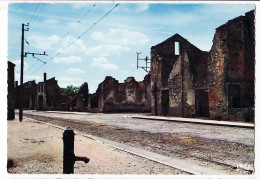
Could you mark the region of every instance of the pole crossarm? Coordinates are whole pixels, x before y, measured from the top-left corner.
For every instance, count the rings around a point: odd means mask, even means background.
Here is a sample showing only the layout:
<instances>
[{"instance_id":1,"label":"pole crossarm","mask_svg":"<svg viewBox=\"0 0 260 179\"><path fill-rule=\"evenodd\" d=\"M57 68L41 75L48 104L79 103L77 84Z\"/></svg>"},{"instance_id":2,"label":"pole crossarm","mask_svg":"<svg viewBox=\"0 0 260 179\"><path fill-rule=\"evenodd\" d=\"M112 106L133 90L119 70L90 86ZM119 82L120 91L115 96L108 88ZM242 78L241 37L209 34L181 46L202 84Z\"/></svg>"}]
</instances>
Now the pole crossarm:
<instances>
[{"instance_id":1,"label":"pole crossarm","mask_svg":"<svg viewBox=\"0 0 260 179\"><path fill-rule=\"evenodd\" d=\"M34 57L32 58L35 58L44 64L46 64L46 62L45 62L40 59L34 56L37 55L41 55L48 56L48 53L47 55L45 51L42 53L37 53L25 52L25 56L26 58L28 54L30 54Z\"/></svg>"},{"instance_id":2,"label":"pole crossarm","mask_svg":"<svg viewBox=\"0 0 260 179\"><path fill-rule=\"evenodd\" d=\"M151 59L149 59L146 55L146 58L145 59L141 59L139 58L139 54L141 54L141 52L136 52L137 54L137 69L140 68L141 68L147 72L148 74L150 72L151 68ZM140 61L145 61L145 66L139 66L138 62Z\"/></svg>"},{"instance_id":3,"label":"pole crossarm","mask_svg":"<svg viewBox=\"0 0 260 179\"><path fill-rule=\"evenodd\" d=\"M47 55L45 51L42 53L37 53L25 52L25 57L29 54L31 54L34 58L34 55L43 55L48 56L48 53Z\"/></svg>"}]
</instances>

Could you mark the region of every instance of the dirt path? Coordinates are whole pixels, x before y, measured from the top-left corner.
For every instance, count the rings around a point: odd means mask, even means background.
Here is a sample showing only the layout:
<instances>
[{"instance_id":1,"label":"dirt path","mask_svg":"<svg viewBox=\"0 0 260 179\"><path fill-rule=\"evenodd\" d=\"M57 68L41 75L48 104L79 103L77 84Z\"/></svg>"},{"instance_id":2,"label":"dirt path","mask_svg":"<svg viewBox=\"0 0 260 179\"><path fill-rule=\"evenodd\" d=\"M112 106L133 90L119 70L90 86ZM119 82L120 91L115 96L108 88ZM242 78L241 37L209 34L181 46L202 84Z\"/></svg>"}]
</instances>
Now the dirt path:
<instances>
[{"instance_id":1,"label":"dirt path","mask_svg":"<svg viewBox=\"0 0 260 179\"><path fill-rule=\"evenodd\" d=\"M14 162L14 166L7 171L11 173L38 174L57 174L62 173L63 142L62 139L63 130L46 125L24 119L23 122L19 122L17 118L13 121L8 121L8 159L12 159ZM76 135L75 138L75 154L78 156L87 156L90 160L89 164L84 164L84 162L76 162L74 169L75 174L168 174L172 175L181 174L187 174L177 169L176 169L127 153L108 146L102 143L82 136Z\"/></svg>"}]
</instances>

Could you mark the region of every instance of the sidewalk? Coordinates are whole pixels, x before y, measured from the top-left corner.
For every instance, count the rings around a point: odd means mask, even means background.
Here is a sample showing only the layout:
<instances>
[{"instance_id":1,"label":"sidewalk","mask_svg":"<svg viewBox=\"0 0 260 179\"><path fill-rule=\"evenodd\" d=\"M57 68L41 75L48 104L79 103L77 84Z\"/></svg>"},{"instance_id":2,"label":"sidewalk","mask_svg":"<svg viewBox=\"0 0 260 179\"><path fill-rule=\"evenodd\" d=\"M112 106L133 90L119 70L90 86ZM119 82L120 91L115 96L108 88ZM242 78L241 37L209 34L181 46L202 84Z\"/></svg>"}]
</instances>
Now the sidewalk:
<instances>
[{"instance_id":1,"label":"sidewalk","mask_svg":"<svg viewBox=\"0 0 260 179\"><path fill-rule=\"evenodd\" d=\"M251 123L228 121L220 121L204 119L188 118L174 117L156 116L137 115L129 115L128 117L139 119L154 120L166 121L173 122L193 123L197 124L212 125L225 126L232 127L249 128L254 128L255 125Z\"/></svg>"}]
</instances>

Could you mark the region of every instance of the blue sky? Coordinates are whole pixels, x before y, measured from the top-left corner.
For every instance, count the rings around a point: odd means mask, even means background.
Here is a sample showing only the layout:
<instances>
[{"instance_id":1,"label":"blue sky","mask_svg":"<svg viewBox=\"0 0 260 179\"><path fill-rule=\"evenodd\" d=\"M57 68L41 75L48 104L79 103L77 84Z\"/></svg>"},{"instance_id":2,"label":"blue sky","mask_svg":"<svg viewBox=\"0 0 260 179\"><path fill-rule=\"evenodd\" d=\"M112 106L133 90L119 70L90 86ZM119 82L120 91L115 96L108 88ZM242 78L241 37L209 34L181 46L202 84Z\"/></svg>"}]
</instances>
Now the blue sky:
<instances>
[{"instance_id":1,"label":"blue sky","mask_svg":"<svg viewBox=\"0 0 260 179\"><path fill-rule=\"evenodd\" d=\"M64 87L71 84L75 86L79 86L85 82L88 82L91 94L96 91L98 84L104 80L106 75L112 76L122 82L129 76L133 76L140 82L147 73L141 69L136 70L136 52L142 52L139 58L145 58L145 56L150 56L150 48L155 45L178 33L202 50L209 51L211 47L214 34L216 28L231 19L243 14L255 8L252 4L172 4L121 3L114 10L80 38L76 39L87 30L117 4L115 3L96 3L74 4L68 3L64 4L32 3L18 3L16 4L10 4L8 10L8 59L16 64L15 76L17 81L20 81L20 76L21 30L22 23L30 23L28 32L25 32L25 38L29 45L25 42L25 52L32 52L41 53L45 50L48 56L34 56L39 59L34 58L29 54L25 59L24 81L35 80L38 82L43 80L43 73L47 72L47 78L55 77L58 81L59 86ZM37 59L47 62L45 65ZM53 58L59 51L60 54Z\"/></svg>"}]
</instances>

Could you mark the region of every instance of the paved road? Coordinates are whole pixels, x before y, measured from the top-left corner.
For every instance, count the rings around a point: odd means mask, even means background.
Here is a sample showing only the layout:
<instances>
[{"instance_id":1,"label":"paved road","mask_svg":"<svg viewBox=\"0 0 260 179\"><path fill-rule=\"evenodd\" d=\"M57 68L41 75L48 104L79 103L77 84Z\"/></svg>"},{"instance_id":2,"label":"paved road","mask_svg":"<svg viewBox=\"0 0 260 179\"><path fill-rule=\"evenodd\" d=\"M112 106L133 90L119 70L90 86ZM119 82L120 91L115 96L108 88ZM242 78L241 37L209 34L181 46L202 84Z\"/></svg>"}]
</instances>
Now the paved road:
<instances>
[{"instance_id":1,"label":"paved road","mask_svg":"<svg viewBox=\"0 0 260 179\"><path fill-rule=\"evenodd\" d=\"M132 114L127 113L113 114L91 113L80 113L58 112L47 112L25 111L25 113L30 114L35 114L44 116L49 117L57 117L65 119L72 119L80 121L88 121L94 123L104 124L138 131L144 131L152 133L178 133L191 135L205 138L212 139L227 141L232 142L243 144L250 146L254 146L254 129L250 129L234 127L220 126L213 126L198 124L193 124L176 122L158 121L153 121L142 119L135 119L131 118Z\"/></svg>"},{"instance_id":2,"label":"paved road","mask_svg":"<svg viewBox=\"0 0 260 179\"><path fill-rule=\"evenodd\" d=\"M153 121L149 120L132 118L131 116L136 114L113 114L64 112L50 112L24 111L25 116L63 127L69 127L86 134L100 137L123 144L173 158L182 160L186 162L206 167L210 169L216 169L222 173L235 174L244 174L251 173L253 169L254 157L254 129L222 126L218 126L177 122L159 121Z\"/></svg>"}]
</instances>

